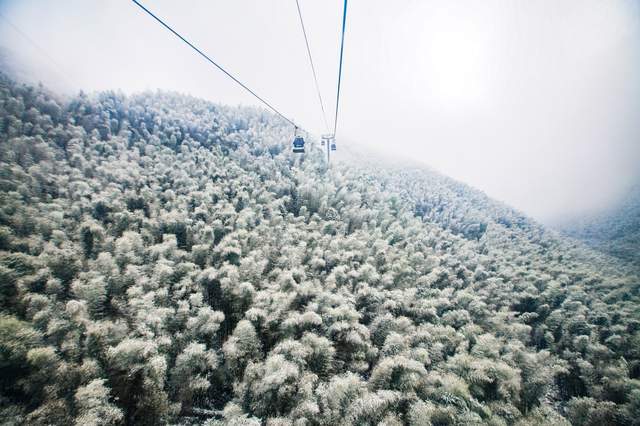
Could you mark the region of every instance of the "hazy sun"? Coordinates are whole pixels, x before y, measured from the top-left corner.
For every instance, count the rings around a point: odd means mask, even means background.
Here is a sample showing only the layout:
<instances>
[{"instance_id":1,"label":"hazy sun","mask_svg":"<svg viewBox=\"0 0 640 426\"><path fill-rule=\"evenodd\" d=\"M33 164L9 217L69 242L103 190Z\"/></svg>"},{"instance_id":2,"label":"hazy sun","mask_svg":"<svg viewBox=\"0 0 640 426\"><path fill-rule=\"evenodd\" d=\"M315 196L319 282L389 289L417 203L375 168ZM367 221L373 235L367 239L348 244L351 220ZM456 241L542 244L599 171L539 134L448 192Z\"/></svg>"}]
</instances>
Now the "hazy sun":
<instances>
[{"instance_id":1,"label":"hazy sun","mask_svg":"<svg viewBox=\"0 0 640 426\"><path fill-rule=\"evenodd\" d=\"M488 57L490 52L489 34L477 17L470 16L463 12L446 9L439 11L424 27L421 38L420 49L417 53L421 78L427 87L429 96L443 104L457 107L475 103L481 100L488 90Z\"/></svg>"}]
</instances>

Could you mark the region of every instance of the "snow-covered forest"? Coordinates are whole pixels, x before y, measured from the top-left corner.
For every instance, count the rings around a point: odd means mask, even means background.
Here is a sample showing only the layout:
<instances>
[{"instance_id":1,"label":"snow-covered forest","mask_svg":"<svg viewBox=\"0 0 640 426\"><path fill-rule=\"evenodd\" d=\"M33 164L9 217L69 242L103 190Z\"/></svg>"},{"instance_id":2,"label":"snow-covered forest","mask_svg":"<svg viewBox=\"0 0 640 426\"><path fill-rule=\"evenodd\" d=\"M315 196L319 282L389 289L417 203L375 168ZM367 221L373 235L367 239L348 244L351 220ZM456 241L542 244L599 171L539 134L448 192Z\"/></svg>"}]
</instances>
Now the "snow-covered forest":
<instances>
[{"instance_id":1,"label":"snow-covered forest","mask_svg":"<svg viewBox=\"0 0 640 426\"><path fill-rule=\"evenodd\" d=\"M640 279L622 262L559 235L473 189L431 171L339 162L327 169L318 142L310 139L304 156L290 153L292 128L264 110L227 107L172 93L148 93L129 97L112 92L61 100L41 87L22 86L2 76L0 94L0 421L4 425L378 425L638 425L640 420Z\"/></svg>"}]
</instances>

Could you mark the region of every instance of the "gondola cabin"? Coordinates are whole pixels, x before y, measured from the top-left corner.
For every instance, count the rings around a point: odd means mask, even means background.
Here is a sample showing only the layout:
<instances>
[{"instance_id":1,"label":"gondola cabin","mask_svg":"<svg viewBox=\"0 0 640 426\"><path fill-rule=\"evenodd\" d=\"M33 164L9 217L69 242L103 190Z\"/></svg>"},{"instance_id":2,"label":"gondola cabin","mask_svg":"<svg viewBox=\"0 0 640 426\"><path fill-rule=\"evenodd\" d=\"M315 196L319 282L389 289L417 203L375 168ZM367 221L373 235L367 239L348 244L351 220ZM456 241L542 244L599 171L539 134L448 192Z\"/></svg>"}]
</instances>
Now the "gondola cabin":
<instances>
[{"instance_id":1,"label":"gondola cabin","mask_svg":"<svg viewBox=\"0 0 640 426\"><path fill-rule=\"evenodd\" d=\"M321 137L321 146L323 147L328 146L333 137L333 135L331 134L323 134Z\"/></svg>"},{"instance_id":2,"label":"gondola cabin","mask_svg":"<svg viewBox=\"0 0 640 426\"><path fill-rule=\"evenodd\" d=\"M305 151L304 147L305 143L303 137L299 136L296 136L293 142L293 153L304 153Z\"/></svg>"},{"instance_id":3,"label":"gondola cabin","mask_svg":"<svg viewBox=\"0 0 640 426\"><path fill-rule=\"evenodd\" d=\"M332 143L331 144L331 151L336 151L337 149L336 143L334 142Z\"/></svg>"}]
</instances>

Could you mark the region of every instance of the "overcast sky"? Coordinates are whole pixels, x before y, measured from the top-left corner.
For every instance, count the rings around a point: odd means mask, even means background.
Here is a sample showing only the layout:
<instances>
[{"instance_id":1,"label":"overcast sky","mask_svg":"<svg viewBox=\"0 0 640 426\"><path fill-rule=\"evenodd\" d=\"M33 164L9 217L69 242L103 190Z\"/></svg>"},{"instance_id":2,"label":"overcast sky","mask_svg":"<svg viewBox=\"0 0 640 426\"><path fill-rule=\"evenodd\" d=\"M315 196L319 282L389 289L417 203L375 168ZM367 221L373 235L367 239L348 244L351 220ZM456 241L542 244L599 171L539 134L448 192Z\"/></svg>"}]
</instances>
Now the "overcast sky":
<instances>
[{"instance_id":1,"label":"overcast sky","mask_svg":"<svg viewBox=\"0 0 640 426\"><path fill-rule=\"evenodd\" d=\"M544 222L595 211L617 200L640 175L640 0L350 0L348 15L341 110L337 143L421 162L457 179L466 182ZM22 68L50 87L66 91L120 89L128 93L157 88L180 91L227 104L255 104L255 100L186 47L130 1L42 0L0 1L0 45L21 57ZM294 0L141 0L144 4L273 104L315 134L325 133ZM342 2L338 0L300 0L330 122L334 109Z\"/></svg>"}]
</instances>

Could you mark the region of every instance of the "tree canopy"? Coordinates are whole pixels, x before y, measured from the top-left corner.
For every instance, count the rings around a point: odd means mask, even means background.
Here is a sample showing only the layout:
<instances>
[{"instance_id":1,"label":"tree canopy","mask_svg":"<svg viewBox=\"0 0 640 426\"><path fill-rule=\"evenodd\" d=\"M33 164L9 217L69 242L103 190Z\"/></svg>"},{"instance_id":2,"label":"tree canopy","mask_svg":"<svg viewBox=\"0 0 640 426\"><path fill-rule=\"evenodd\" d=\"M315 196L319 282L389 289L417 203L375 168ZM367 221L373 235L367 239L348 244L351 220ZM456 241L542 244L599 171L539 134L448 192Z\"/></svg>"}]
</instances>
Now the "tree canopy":
<instances>
[{"instance_id":1,"label":"tree canopy","mask_svg":"<svg viewBox=\"0 0 640 426\"><path fill-rule=\"evenodd\" d=\"M289 150L290 127L262 109L226 107L179 94L159 92L131 96L110 92L61 99L44 88L19 85L3 76L0 80L0 414L3 424L154 425L158 424L255 425L444 425L448 424L535 425L633 425L640 417L640 279L621 262L557 234L471 188L427 169L401 169L373 164L337 163L327 169L320 148L312 140L305 156L295 156Z\"/></svg>"}]
</instances>

